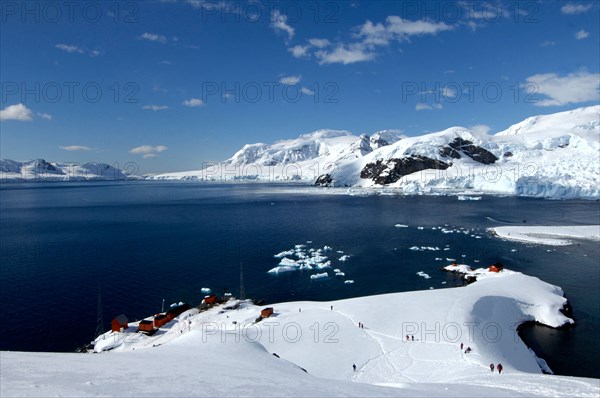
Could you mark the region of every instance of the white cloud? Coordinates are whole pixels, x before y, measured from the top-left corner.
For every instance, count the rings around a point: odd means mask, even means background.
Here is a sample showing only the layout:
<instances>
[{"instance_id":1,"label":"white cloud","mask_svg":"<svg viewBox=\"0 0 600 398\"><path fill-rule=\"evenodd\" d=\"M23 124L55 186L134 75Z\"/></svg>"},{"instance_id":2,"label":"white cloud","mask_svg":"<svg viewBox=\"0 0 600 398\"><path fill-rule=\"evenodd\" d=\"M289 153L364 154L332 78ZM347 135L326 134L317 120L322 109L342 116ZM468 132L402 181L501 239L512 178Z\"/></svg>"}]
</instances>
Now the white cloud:
<instances>
[{"instance_id":1,"label":"white cloud","mask_svg":"<svg viewBox=\"0 0 600 398\"><path fill-rule=\"evenodd\" d=\"M70 145L72 146L61 146L58 148L68 151L90 151L91 149L90 147L84 146L74 145Z\"/></svg>"},{"instance_id":2,"label":"white cloud","mask_svg":"<svg viewBox=\"0 0 600 398\"><path fill-rule=\"evenodd\" d=\"M23 104L19 102L19 104L8 106L4 109L0 111L0 121L11 120L24 121L28 121L32 120L32 111Z\"/></svg>"},{"instance_id":3,"label":"white cloud","mask_svg":"<svg viewBox=\"0 0 600 398\"><path fill-rule=\"evenodd\" d=\"M287 16L282 14L279 10L274 10L271 15L271 21L270 26L276 31L282 31L287 33L289 41L292 39L295 33L295 29L287 23Z\"/></svg>"},{"instance_id":4,"label":"white cloud","mask_svg":"<svg viewBox=\"0 0 600 398\"><path fill-rule=\"evenodd\" d=\"M163 145L154 146L148 145L144 145L135 147L128 151L132 154L142 155L143 159L146 159L158 157L158 153L165 152L168 148Z\"/></svg>"},{"instance_id":5,"label":"white cloud","mask_svg":"<svg viewBox=\"0 0 600 398\"><path fill-rule=\"evenodd\" d=\"M280 78L279 82L280 84L289 85L296 85L300 82L301 78L301 75L297 75L299 76L284 76Z\"/></svg>"},{"instance_id":6,"label":"white cloud","mask_svg":"<svg viewBox=\"0 0 600 398\"><path fill-rule=\"evenodd\" d=\"M315 52L315 55L319 61L319 64L327 64L340 63L345 65L360 62L369 61L375 58L376 55L373 51L369 50L363 45L359 43L355 43L348 46L341 44L334 48L332 51L322 50Z\"/></svg>"},{"instance_id":7,"label":"white cloud","mask_svg":"<svg viewBox=\"0 0 600 398\"><path fill-rule=\"evenodd\" d=\"M301 93L307 95L314 95L315 93L314 91L306 87L301 87Z\"/></svg>"},{"instance_id":8,"label":"white cloud","mask_svg":"<svg viewBox=\"0 0 600 398\"><path fill-rule=\"evenodd\" d=\"M443 22L433 22L422 20L413 21L404 19L398 16L388 16L384 23L380 23L374 24L368 20L360 27L357 36L363 39L363 43L376 46L387 46L393 40L402 41L407 39L411 36L434 35L439 32L453 29L452 26L448 25Z\"/></svg>"},{"instance_id":9,"label":"white cloud","mask_svg":"<svg viewBox=\"0 0 600 398\"><path fill-rule=\"evenodd\" d=\"M69 53L84 53L85 51L81 48L75 45L60 44L56 44L55 47L56 48Z\"/></svg>"},{"instance_id":10,"label":"white cloud","mask_svg":"<svg viewBox=\"0 0 600 398\"><path fill-rule=\"evenodd\" d=\"M195 98L191 98L187 100L183 100L182 105L189 107L201 107L205 105L205 103L200 99Z\"/></svg>"},{"instance_id":11,"label":"white cloud","mask_svg":"<svg viewBox=\"0 0 600 398\"><path fill-rule=\"evenodd\" d=\"M555 73L539 74L531 76L526 79L527 83L535 85L536 92L546 97L535 104L538 106L556 106L600 100L600 74L596 73L579 72L569 74L565 76L559 76Z\"/></svg>"},{"instance_id":12,"label":"white cloud","mask_svg":"<svg viewBox=\"0 0 600 398\"><path fill-rule=\"evenodd\" d=\"M142 108L142 109L147 110L158 111L168 109L168 106L164 105L144 105Z\"/></svg>"},{"instance_id":13,"label":"white cloud","mask_svg":"<svg viewBox=\"0 0 600 398\"><path fill-rule=\"evenodd\" d=\"M457 94L456 90L450 87L444 87L441 92L443 97L452 99L456 97L457 95Z\"/></svg>"},{"instance_id":14,"label":"white cloud","mask_svg":"<svg viewBox=\"0 0 600 398\"><path fill-rule=\"evenodd\" d=\"M435 35L439 32L452 30L453 26L440 22L433 22L424 20L412 21L393 15L387 17L383 23L374 23L368 20L363 24L353 28L353 40L348 42L340 41L334 44L324 38L310 38L307 45L297 45L288 49L294 57L299 58L314 56L320 64L329 64L340 63L345 65L360 62L371 61L377 57L377 47L389 46L394 41L408 41L411 36Z\"/></svg>"},{"instance_id":15,"label":"white cloud","mask_svg":"<svg viewBox=\"0 0 600 398\"><path fill-rule=\"evenodd\" d=\"M39 117L46 120L52 120L52 115L51 115L47 113L37 113L38 117Z\"/></svg>"},{"instance_id":16,"label":"white cloud","mask_svg":"<svg viewBox=\"0 0 600 398\"><path fill-rule=\"evenodd\" d=\"M145 32L138 38L141 39L155 42L159 42L163 44L167 43L167 39L165 36L157 34L149 33Z\"/></svg>"},{"instance_id":17,"label":"white cloud","mask_svg":"<svg viewBox=\"0 0 600 398\"><path fill-rule=\"evenodd\" d=\"M439 110L443 108L443 107L441 103L435 103L432 105L431 105L424 103L417 103L415 107L415 111L430 110L436 109Z\"/></svg>"},{"instance_id":18,"label":"white cloud","mask_svg":"<svg viewBox=\"0 0 600 398\"><path fill-rule=\"evenodd\" d=\"M323 48L327 47L331 45L331 43L329 40L325 39L324 39L313 38L308 40L310 46L317 48Z\"/></svg>"},{"instance_id":19,"label":"white cloud","mask_svg":"<svg viewBox=\"0 0 600 398\"><path fill-rule=\"evenodd\" d=\"M302 58L308 56L309 54L308 52L311 46L307 46L297 45L296 46L289 48L288 47L288 51L292 53L292 55L296 58Z\"/></svg>"},{"instance_id":20,"label":"white cloud","mask_svg":"<svg viewBox=\"0 0 600 398\"><path fill-rule=\"evenodd\" d=\"M542 47L547 47L556 45L556 42L554 41L547 40L543 42L539 45Z\"/></svg>"},{"instance_id":21,"label":"white cloud","mask_svg":"<svg viewBox=\"0 0 600 398\"><path fill-rule=\"evenodd\" d=\"M579 30L581 31L576 32L575 37L577 40L581 40L586 38L589 36L589 32L586 31L582 29L583 30Z\"/></svg>"},{"instance_id":22,"label":"white cloud","mask_svg":"<svg viewBox=\"0 0 600 398\"><path fill-rule=\"evenodd\" d=\"M563 14L572 15L584 13L592 9L593 5L591 4L585 4L587 5L579 4L567 3L561 7L561 11Z\"/></svg>"}]
</instances>

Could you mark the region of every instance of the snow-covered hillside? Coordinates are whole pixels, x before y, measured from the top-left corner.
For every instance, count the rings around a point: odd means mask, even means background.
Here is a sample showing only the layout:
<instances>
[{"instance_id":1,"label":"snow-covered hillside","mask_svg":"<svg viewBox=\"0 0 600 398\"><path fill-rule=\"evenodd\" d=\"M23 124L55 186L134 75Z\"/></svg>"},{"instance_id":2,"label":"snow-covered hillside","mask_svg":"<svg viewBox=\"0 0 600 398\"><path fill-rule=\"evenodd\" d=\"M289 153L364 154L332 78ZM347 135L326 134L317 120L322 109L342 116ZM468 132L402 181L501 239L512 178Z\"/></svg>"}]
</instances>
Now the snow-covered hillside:
<instances>
[{"instance_id":1,"label":"snow-covered hillside","mask_svg":"<svg viewBox=\"0 0 600 398\"><path fill-rule=\"evenodd\" d=\"M362 396L566 396L598 397L600 380L541 374L546 364L531 352L516 335L515 326L526 321L536 321L555 328L573 321L560 312L566 301L560 288L523 274L506 270L496 273L481 269L470 272L466 265L446 267L448 271L469 272L478 280L465 287L389 294L327 302L295 302L275 304L273 316L256 323L261 308L246 301L233 300L204 312L192 308L165 325L151 337L136 333L135 322L123 333L108 332L96 340L96 348L113 348L100 354L67 354L0 352L0 396L11 396ZM503 364L503 372L490 371L489 363Z\"/></svg>"},{"instance_id":2,"label":"snow-covered hillside","mask_svg":"<svg viewBox=\"0 0 600 398\"><path fill-rule=\"evenodd\" d=\"M41 159L23 162L6 159L0 159L0 181L22 182L23 181L31 182L50 181L76 181L99 180L124 180L136 178L125 171L104 163L94 163L96 162L82 164L76 163L51 163Z\"/></svg>"},{"instance_id":3,"label":"snow-covered hillside","mask_svg":"<svg viewBox=\"0 0 600 398\"><path fill-rule=\"evenodd\" d=\"M297 181L309 181L324 186L397 189L401 193L450 193L472 191L495 194L558 198L600 198L600 106L592 106L554 114L531 117L494 135L462 127L452 127L443 131L416 137L400 137L394 132L379 132L371 136L363 135L357 137L345 131L322 130L291 140L281 141L272 145L260 144L247 145L230 159L198 171L163 174L152 177L158 179Z\"/></svg>"},{"instance_id":4,"label":"snow-covered hillside","mask_svg":"<svg viewBox=\"0 0 600 398\"><path fill-rule=\"evenodd\" d=\"M364 135L356 136L347 131L331 130L319 130L312 133L302 135L295 139L279 141L271 145L260 143L246 145L230 158L223 162L209 165L202 170L186 172L159 174L148 178L160 180L250 180L273 181L302 181L313 182L321 174L330 170L338 164L360 158L376 149L391 144L401 138L395 131L380 131L370 136Z\"/></svg>"},{"instance_id":5,"label":"snow-covered hillside","mask_svg":"<svg viewBox=\"0 0 600 398\"><path fill-rule=\"evenodd\" d=\"M332 172L320 177L319 182L329 185L371 187L386 186L399 188L406 192L450 192L458 190L473 190L488 193L557 198L572 198L576 197L595 198L600 196L600 105L556 114L530 118L495 135L489 135L460 127L454 127L441 132L403 139L395 144L374 151L359 159L341 164Z\"/></svg>"}]
</instances>

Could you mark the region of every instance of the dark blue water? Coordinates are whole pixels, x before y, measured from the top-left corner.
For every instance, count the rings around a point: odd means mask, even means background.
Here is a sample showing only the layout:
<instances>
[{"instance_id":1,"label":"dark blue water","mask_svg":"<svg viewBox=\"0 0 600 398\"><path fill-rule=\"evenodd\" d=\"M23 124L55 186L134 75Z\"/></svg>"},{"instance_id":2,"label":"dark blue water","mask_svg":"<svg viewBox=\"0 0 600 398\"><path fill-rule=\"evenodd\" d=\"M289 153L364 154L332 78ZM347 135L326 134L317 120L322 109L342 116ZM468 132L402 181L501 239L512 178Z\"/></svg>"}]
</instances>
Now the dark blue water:
<instances>
[{"instance_id":1,"label":"dark blue water","mask_svg":"<svg viewBox=\"0 0 600 398\"><path fill-rule=\"evenodd\" d=\"M95 183L3 184L0 188L0 295L1 305L0 350L71 351L93 339L96 328L98 289L102 292L103 323L105 330L114 316L124 312L132 320L160 311L163 297L169 303L179 301L198 303L201 299L200 287L209 287L218 292L225 288L237 295L240 284L240 263L243 263L246 296L271 302L295 300L328 300L383 293L455 286L461 282L438 269L447 262L435 261L435 257L454 258L477 267L501 260L507 267L533 275L563 288L573 306L578 325L570 330L528 332L527 339L549 363L555 373L600 377L594 358L600 357L600 346L594 341L600 329L600 250L597 243L584 242L568 247L551 249L501 241L488 236L484 228L500 225L488 218L517 224L571 225L600 223L599 204L591 201L552 201L518 198L485 197L480 201L459 201L454 197L411 197L323 195L308 194L306 188L258 184L140 183ZM341 279L311 280L306 273L298 272L275 276L266 273L279 263L272 255L308 240L315 249L327 245L351 255L348 263L337 262L338 253L332 256L334 268L340 267L355 283L347 286ZM447 224L449 228L474 230L469 234L445 234L430 228ZM414 246L450 246L450 251L409 251ZM427 280L415 274L421 270L433 277ZM407 224L410 228L394 228L396 223ZM471 237L472 232L483 237L479 240Z\"/></svg>"}]
</instances>

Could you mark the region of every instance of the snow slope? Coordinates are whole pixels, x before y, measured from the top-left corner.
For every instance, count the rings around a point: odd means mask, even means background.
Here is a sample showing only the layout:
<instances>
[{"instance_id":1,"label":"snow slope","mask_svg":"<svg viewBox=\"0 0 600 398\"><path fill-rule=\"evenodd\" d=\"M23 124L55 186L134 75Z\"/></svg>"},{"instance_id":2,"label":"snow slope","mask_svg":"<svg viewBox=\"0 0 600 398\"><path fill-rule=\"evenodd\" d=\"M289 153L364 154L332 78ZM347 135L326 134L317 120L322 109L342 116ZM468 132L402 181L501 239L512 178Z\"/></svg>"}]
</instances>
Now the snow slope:
<instances>
[{"instance_id":1,"label":"snow slope","mask_svg":"<svg viewBox=\"0 0 600 398\"><path fill-rule=\"evenodd\" d=\"M274 181L296 181L300 180L312 182L321 174L327 172L338 163L359 158L376 149L390 144L401 138L393 131L380 131L371 136L363 135L358 137L346 131L334 130L319 130L314 132L302 135L295 139L283 140L270 145L261 143L246 145L226 161L209 165L201 170L185 172L160 174L149 177L150 179L165 180L251 180Z\"/></svg>"},{"instance_id":2,"label":"snow slope","mask_svg":"<svg viewBox=\"0 0 600 398\"><path fill-rule=\"evenodd\" d=\"M97 180L120 180L135 179L136 177L125 171L104 163L94 163L96 162L82 164L76 163L51 163L41 159L23 162L6 159L0 159L0 181L20 182L25 181L29 182L50 181L74 181Z\"/></svg>"},{"instance_id":3,"label":"snow slope","mask_svg":"<svg viewBox=\"0 0 600 398\"><path fill-rule=\"evenodd\" d=\"M478 281L465 287L389 294L327 302L298 302L275 304L273 317L255 323L261 308L246 301L232 301L204 312L188 311L166 325L152 337L138 335L132 326L124 333L108 332L96 341L113 350L102 354L0 353L0 396L95 396L99 395L222 396L563 396L597 397L600 392L599 380L545 375L541 374L537 359L515 334L515 325L532 320L554 327L573 322L559 311L566 301L561 289L535 278L507 270L497 274L479 270ZM488 369L490 363L502 363L504 371L501 375ZM473 350L467 354L459 348L461 343ZM415 337L407 342L406 335Z\"/></svg>"},{"instance_id":4,"label":"snow slope","mask_svg":"<svg viewBox=\"0 0 600 398\"><path fill-rule=\"evenodd\" d=\"M563 238L570 238L591 240L600 241L600 225L592 225L590 226L506 226L491 228L489 230L499 237L505 239L531 243L560 246L573 244L570 240Z\"/></svg>"},{"instance_id":5,"label":"snow slope","mask_svg":"<svg viewBox=\"0 0 600 398\"><path fill-rule=\"evenodd\" d=\"M592 106L554 114L531 117L494 135L461 127L452 127L443 131L415 137L400 137L394 132L385 131L369 136L364 135L357 137L346 131L322 130L303 135L296 139L281 141L271 145L263 144L247 145L225 162L211 165L197 171L163 174L148 178L161 179L294 181L310 181L325 186L376 188L391 188L400 193L466 193L470 192L556 198L600 198L600 106Z\"/></svg>"},{"instance_id":6,"label":"snow slope","mask_svg":"<svg viewBox=\"0 0 600 398\"><path fill-rule=\"evenodd\" d=\"M331 185L344 186L377 187L383 185L399 188L406 192L444 192L460 190L526 196L560 198L596 198L600 196L600 105L549 115L532 117L495 135L489 135L458 127L418 137L410 137L370 153L359 159L342 164L330 175ZM478 154L494 155L485 160ZM411 171L420 167L419 163L425 166L422 170ZM410 159L413 164L400 164ZM395 172L393 179L387 176ZM427 158L432 162L423 162Z\"/></svg>"}]
</instances>

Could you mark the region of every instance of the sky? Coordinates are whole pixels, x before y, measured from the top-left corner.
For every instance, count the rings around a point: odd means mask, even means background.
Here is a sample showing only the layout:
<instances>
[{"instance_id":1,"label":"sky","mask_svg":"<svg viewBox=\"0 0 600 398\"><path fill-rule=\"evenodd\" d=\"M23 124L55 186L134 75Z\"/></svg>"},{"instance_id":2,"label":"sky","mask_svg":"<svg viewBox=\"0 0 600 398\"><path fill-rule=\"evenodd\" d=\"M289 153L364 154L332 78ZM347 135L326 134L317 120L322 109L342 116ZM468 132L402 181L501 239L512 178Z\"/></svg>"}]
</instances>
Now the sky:
<instances>
[{"instance_id":1,"label":"sky","mask_svg":"<svg viewBox=\"0 0 600 398\"><path fill-rule=\"evenodd\" d=\"M62 162L105 162L117 167L134 162L141 174L201 169L205 162L225 160L247 143L268 143L325 128L349 131L357 135L385 129L398 130L409 136L442 130L452 126L473 127L495 133L530 116L552 113L600 103L600 4L591 1L563 2L521 1L517 2L329 1L205 1L201 0L52 2L3 0L0 4L0 157L23 161L38 158Z\"/></svg>"}]
</instances>

